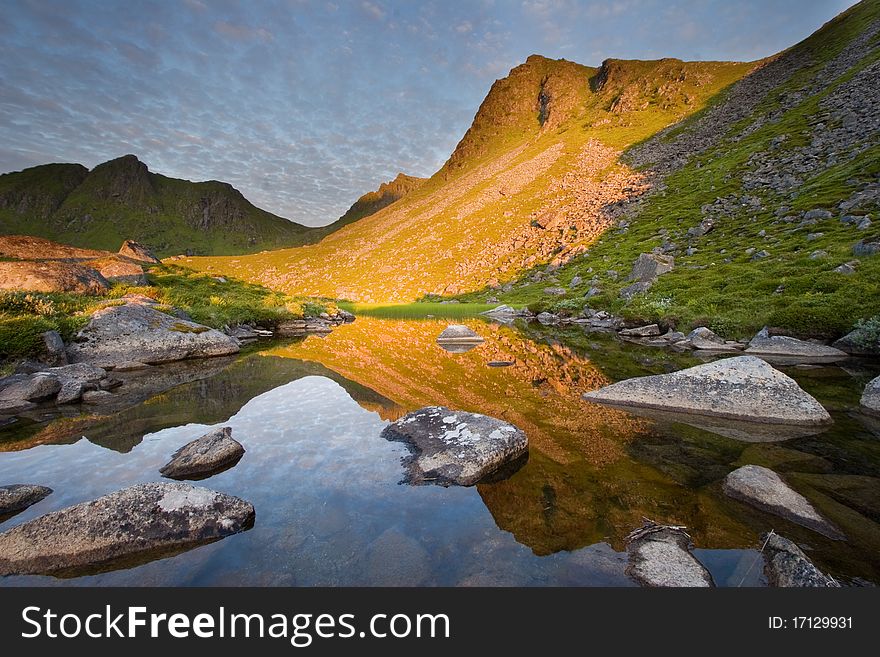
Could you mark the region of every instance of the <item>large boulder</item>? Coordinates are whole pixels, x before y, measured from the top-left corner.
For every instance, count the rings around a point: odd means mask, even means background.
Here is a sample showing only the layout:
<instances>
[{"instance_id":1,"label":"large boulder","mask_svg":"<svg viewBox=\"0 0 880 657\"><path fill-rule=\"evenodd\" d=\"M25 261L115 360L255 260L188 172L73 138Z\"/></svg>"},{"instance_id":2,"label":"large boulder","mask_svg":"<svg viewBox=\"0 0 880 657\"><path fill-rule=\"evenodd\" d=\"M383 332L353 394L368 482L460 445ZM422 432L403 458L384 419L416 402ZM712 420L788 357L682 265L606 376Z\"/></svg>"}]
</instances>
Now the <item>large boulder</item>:
<instances>
[{"instance_id":1,"label":"large boulder","mask_svg":"<svg viewBox=\"0 0 880 657\"><path fill-rule=\"evenodd\" d=\"M647 282L651 283L655 281L658 276L671 271L674 267L674 258L673 256L650 253L641 253L634 263L628 280L632 281Z\"/></svg>"},{"instance_id":2,"label":"large boulder","mask_svg":"<svg viewBox=\"0 0 880 657\"><path fill-rule=\"evenodd\" d=\"M842 540L844 536L839 529L826 519L811 505L809 501L786 484L779 475L767 468L755 465L745 465L728 474L723 483L723 491L727 496L811 529L835 540Z\"/></svg>"},{"instance_id":3,"label":"large boulder","mask_svg":"<svg viewBox=\"0 0 880 657\"><path fill-rule=\"evenodd\" d=\"M669 374L647 376L625 380L584 394L585 399L598 403L685 412L748 421L777 424L814 425L831 422L830 416L817 400L801 389L795 381L755 356L739 356L697 366Z\"/></svg>"},{"instance_id":4,"label":"large boulder","mask_svg":"<svg viewBox=\"0 0 880 657\"><path fill-rule=\"evenodd\" d=\"M86 264L99 272L104 278L111 282L116 282L138 286L146 286L148 282L142 266L128 259L116 256L109 257L89 262Z\"/></svg>"},{"instance_id":5,"label":"large boulder","mask_svg":"<svg viewBox=\"0 0 880 657\"><path fill-rule=\"evenodd\" d=\"M254 524L255 512L251 504L234 496L175 482L141 484L31 520L0 534L0 576L16 574L80 574L110 568L115 566L187 549L246 530Z\"/></svg>"},{"instance_id":6,"label":"large boulder","mask_svg":"<svg viewBox=\"0 0 880 657\"><path fill-rule=\"evenodd\" d=\"M115 364L130 361L152 364L176 361L191 358L222 356L239 352L239 345L235 339L221 332L199 324L174 317L146 305L128 304L120 306L110 306L97 311L93 314L88 324L68 347L68 356L72 363L88 362L101 367L112 368Z\"/></svg>"},{"instance_id":7,"label":"large boulder","mask_svg":"<svg viewBox=\"0 0 880 657\"><path fill-rule=\"evenodd\" d=\"M150 248L143 245L133 240L125 240L119 250L118 254L130 259L147 263L156 264L162 262L155 255Z\"/></svg>"},{"instance_id":8,"label":"large boulder","mask_svg":"<svg viewBox=\"0 0 880 657\"><path fill-rule=\"evenodd\" d=\"M714 583L710 573L692 554L692 544L690 538L683 528L660 525L649 522L628 536L627 545L629 560L626 572L643 586L654 587L713 587Z\"/></svg>"},{"instance_id":9,"label":"large boulder","mask_svg":"<svg viewBox=\"0 0 880 657\"><path fill-rule=\"evenodd\" d=\"M764 571L770 586L783 587L839 588L840 584L835 580L822 572L810 561L799 547L788 539L772 532L762 537L765 543L763 552L765 563Z\"/></svg>"},{"instance_id":10,"label":"large boulder","mask_svg":"<svg viewBox=\"0 0 880 657\"><path fill-rule=\"evenodd\" d=\"M95 270L78 264L58 261L13 261L9 262L0 262L0 289L39 292L60 292L84 294L101 294L109 289L109 282Z\"/></svg>"},{"instance_id":11,"label":"large boulder","mask_svg":"<svg viewBox=\"0 0 880 657\"><path fill-rule=\"evenodd\" d=\"M41 355L41 359L49 365L59 366L68 364L66 350L63 340L58 332L54 330L49 330L41 334L43 341L43 347Z\"/></svg>"},{"instance_id":12,"label":"large boulder","mask_svg":"<svg viewBox=\"0 0 880 657\"><path fill-rule=\"evenodd\" d=\"M442 343L457 343L461 342L468 343L483 342L484 340L481 336L467 326L463 325L448 325L437 338L437 342Z\"/></svg>"},{"instance_id":13,"label":"large boulder","mask_svg":"<svg viewBox=\"0 0 880 657\"><path fill-rule=\"evenodd\" d=\"M37 402L51 399L59 392L62 384L58 377L53 374L44 372L39 372L31 375L14 375L4 380L0 380L0 399L9 401L18 400L32 402Z\"/></svg>"},{"instance_id":14,"label":"large boulder","mask_svg":"<svg viewBox=\"0 0 880 657\"><path fill-rule=\"evenodd\" d=\"M483 415L452 410L442 407L432 406L413 411L384 429L382 434L387 440L404 442L412 454L404 460L408 482L415 484L432 483L447 486L452 484L466 486L474 485L492 475L500 476L504 466L516 467L528 453L528 440L524 432L507 422Z\"/></svg>"},{"instance_id":15,"label":"large boulder","mask_svg":"<svg viewBox=\"0 0 880 657\"><path fill-rule=\"evenodd\" d=\"M880 416L880 375L867 384L862 396L860 404L863 411L873 415Z\"/></svg>"},{"instance_id":16,"label":"large boulder","mask_svg":"<svg viewBox=\"0 0 880 657\"><path fill-rule=\"evenodd\" d=\"M848 354L836 348L817 343L804 341L788 336L771 336L765 326L750 342L745 352L749 354L788 357L812 361L825 362L847 358Z\"/></svg>"},{"instance_id":17,"label":"large boulder","mask_svg":"<svg viewBox=\"0 0 880 657\"><path fill-rule=\"evenodd\" d=\"M173 479L186 479L195 480L204 479L234 466L241 459L245 452L243 446L232 438L232 429L228 427L223 427L214 430L195 440L183 446L173 454L172 458L160 471L163 476Z\"/></svg>"},{"instance_id":18,"label":"large boulder","mask_svg":"<svg viewBox=\"0 0 880 657\"><path fill-rule=\"evenodd\" d=\"M51 488L43 486L31 484L14 484L8 485L0 486L0 520L20 512L24 510L43 499L53 492Z\"/></svg>"}]
</instances>

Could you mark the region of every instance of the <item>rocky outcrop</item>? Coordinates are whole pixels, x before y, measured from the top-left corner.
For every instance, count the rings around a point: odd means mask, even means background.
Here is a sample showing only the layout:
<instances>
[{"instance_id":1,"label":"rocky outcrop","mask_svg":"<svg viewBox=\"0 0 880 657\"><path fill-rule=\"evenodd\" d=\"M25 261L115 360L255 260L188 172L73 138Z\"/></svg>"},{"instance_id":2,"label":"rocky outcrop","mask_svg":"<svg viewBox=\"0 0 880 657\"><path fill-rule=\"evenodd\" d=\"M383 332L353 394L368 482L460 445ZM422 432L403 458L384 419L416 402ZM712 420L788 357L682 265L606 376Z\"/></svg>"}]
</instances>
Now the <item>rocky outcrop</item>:
<instances>
[{"instance_id":1,"label":"rocky outcrop","mask_svg":"<svg viewBox=\"0 0 880 657\"><path fill-rule=\"evenodd\" d=\"M445 343L449 344L462 343L480 343L484 341L482 337L470 328L464 325L450 325L440 333L436 341L441 344Z\"/></svg>"},{"instance_id":2,"label":"rocky outcrop","mask_svg":"<svg viewBox=\"0 0 880 657\"><path fill-rule=\"evenodd\" d=\"M112 368L115 364L130 361L152 364L195 358L222 356L239 352L238 341L221 332L193 322L173 317L149 306L132 303L120 306L112 306L96 311L86 327L79 332L76 338L68 347L68 358L75 363L87 362L101 367Z\"/></svg>"},{"instance_id":3,"label":"rocky outcrop","mask_svg":"<svg viewBox=\"0 0 880 657\"><path fill-rule=\"evenodd\" d=\"M800 388L794 380L755 356L740 356L693 367L673 373L636 378L622 381L583 395L586 400L599 403L693 413L747 421L778 424L813 425L831 422L830 415L814 398Z\"/></svg>"},{"instance_id":4,"label":"rocky outcrop","mask_svg":"<svg viewBox=\"0 0 880 657\"><path fill-rule=\"evenodd\" d=\"M723 490L725 494L761 510L773 514L811 529L833 539L840 540L845 538L839 529L818 513L808 500L788 486L779 475L767 468L755 465L745 465L728 474L723 483Z\"/></svg>"},{"instance_id":5,"label":"rocky outcrop","mask_svg":"<svg viewBox=\"0 0 880 657\"><path fill-rule=\"evenodd\" d=\"M90 261L86 264L100 273L104 278L110 282L114 282L137 286L146 286L148 282L142 266L124 258L110 256L99 260Z\"/></svg>"},{"instance_id":6,"label":"rocky outcrop","mask_svg":"<svg viewBox=\"0 0 880 657\"><path fill-rule=\"evenodd\" d=\"M861 397L860 406L863 412L873 415L880 416L880 376L868 383Z\"/></svg>"},{"instance_id":7,"label":"rocky outcrop","mask_svg":"<svg viewBox=\"0 0 880 657\"><path fill-rule=\"evenodd\" d=\"M620 293L621 297L628 299L637 294L646 291L656 281L657 277L672 270L675 262L673 256L650 253L642 253L634 263L628 280L634 282L630 285L623 288Z\"/></svg>"},{"instance_id":8,"label":"rocky outcrop","mask_svg":"<svg viewBox=\"0 0 880 657\"><path fill-rule=\"evenodd\" d=\"M246 530L254 524L255 512L251 504L233 496L181 483L150 483L133 486L99 498L39 517L0 534L0 576L16 574L86 574L181 551Z\"/></svg>"},{"instance_id":9,"label":"rocky outcrop","mask_svg":"<svg viewBox=\"0 0 880 657\"><path fill-rule=\"evenodd\" d=\"M157 264L161 262L154 254L151 249L133 240L125 240L119 250L118 254L127 258L138 261L153 264Z\"/></svg>"},{"instance_id":10,"label":"rocky outcrop","mask_svg":"<svg viewBox=\"0 0 880 657\"><path fill-rule=\"evenodd\" d=\"M0 486L0 521L5 519L24 510L43 499L52 493L52 489L44 486L29 484L14 484L10 485Z\"/></svg>"},{"instance_id":11,"label":"rocky outcrop","mask_svg":"<svg viewBox=\"0 0 880 657\"><path fill-rule=\"evenodd\" d=\"M408 483L471 486L491 476L502 476L520 465L528 450L528 440L524 432L509 423L487 416L435 406L425 408L409 413L384 429L381 435L388 440L406 443L412 454L404 459Z\"/></svg>"},{"instance_id":12,"label":"rocky outcrop","mask_svg":"<svg viewBox=\"0 0 880 657\"><path fill-rule=\"evenodd\" d=\"M831 577L823 573L810 561L799 547L791 541L773 532L772 532L762 537L765 544L763 552L765 563L764 569L769 585L775 587L839 588L840 584Z\"/></svg>"},{"instance_id":13,"label":"rocky outcrop","mask_svg":"<svg viewBox=\"0 0 880 657\"><path fill-rule=\"evenodd\" d=\"M643 586L652 587L713 587L714 583L710 573L694 556L692 552L693 545L689 536L682 527L666 526L648 522L641 528L631 533L627 538L627 551L629 555L629 562L626 573Z\"/></svg>"},{"instance_id":14,"label":"rocky outcrop","mask_svg":"<svg viewBox=\"0 0 880 657\"><path fill-rule=\"evenodd\" d=\"M0 289L39 292L61 292L96 295L109 290L109 283L103 276L93 269L78 264L58 261L12 261L10 262L0 262Z\"/></svg>"},{"instance_id":15,"label":"rocky outcrop","mask_svg":"<svg viewBox=\"0 0 880 657\"><path fill-rule=\"evenodd\" d=\"M765 326L751 341L744 353L751 354L795 358L801 361L820 362L827 362L847 358L848 354L836 348L819 343L804 341L788 336L771 336Z\"/></svg>"},{"instance_id":16,"label":"rocky outcrop","mask_svg":"<svg viewBox=\"0 0 880 657\"><path fill-rule=\"evenodd\" d=\"M233 467L243 456L245 451L242 445L232 438L232 430L229 426L214 430L195 440L183 446L173 454L172 458L160 471L163 476L173 479L179 479L201 480Z\"/></svg>"}]
</instances>

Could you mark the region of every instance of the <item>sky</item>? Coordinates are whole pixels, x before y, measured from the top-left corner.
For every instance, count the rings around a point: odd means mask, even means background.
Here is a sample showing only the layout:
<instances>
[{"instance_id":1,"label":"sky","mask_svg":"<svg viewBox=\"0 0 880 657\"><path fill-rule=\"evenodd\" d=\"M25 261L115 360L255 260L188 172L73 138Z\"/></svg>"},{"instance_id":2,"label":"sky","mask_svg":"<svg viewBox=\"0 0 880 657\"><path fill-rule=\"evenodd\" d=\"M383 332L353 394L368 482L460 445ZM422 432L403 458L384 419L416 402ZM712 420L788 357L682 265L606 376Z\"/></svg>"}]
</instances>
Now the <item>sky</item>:
<instances>
[{"instance_id":1,"label":"sky","mask_svg":"<svg viewBox=\"0 0 880 657\"><path fill-rule=\"evenodd\" d=\"M132 152L157 173L193 180L221 180L231 183L256 205L299 223L322 226L340 216L356 198L401 172L428 177L444 163L465 131L492 83L534 53L595 66L606 58L653 59L662 57L749 61L773 54L801 40L854 2L847 0L451 0L395 2L388 0L58 0L4 0L0 28L0 173L50 162L79 162L89 167Z\"/></svg>"}]
</instances>

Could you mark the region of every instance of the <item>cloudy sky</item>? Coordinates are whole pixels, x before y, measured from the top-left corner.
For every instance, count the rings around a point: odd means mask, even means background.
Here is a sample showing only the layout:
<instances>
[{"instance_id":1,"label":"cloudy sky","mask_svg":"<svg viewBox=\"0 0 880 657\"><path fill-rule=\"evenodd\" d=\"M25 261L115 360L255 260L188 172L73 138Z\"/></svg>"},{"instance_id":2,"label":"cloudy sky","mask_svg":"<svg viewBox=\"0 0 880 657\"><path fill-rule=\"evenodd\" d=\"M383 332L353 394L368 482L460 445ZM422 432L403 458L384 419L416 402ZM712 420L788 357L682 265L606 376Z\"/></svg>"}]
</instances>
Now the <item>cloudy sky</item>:
<instances>
[{"instance_id":1,"label":"cloudy sky","mask_svg":"<svg viewBox=\"0 0 880 657\"><path fill-rule=\"evenodd\" d=\"M360 195L402 171L426 177L440 167L463 134L491 83L533 52L596 66L606 57L754 60L778 51L802 39L853 2L849 0L439 0L432 2L377 0L105 0L4 0L0 30L0 173L48 162L80 162L89 167L129 152L138 155L154 171L191 180L220 179L234 184L256 205L301 223L320 225L335 219Z\"/></svg>"}]
</instances>

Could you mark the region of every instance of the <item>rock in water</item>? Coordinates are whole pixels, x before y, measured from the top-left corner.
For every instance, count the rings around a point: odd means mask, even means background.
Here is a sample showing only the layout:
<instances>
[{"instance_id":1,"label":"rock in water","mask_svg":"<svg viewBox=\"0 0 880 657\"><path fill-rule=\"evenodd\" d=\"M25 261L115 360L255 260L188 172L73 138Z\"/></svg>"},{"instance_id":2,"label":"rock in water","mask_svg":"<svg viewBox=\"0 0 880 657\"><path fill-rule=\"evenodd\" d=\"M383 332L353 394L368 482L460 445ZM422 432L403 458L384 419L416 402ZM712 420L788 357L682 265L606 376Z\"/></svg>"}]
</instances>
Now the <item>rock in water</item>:
<instances>
[{"instance_id":1,"label":"rock in water","mask_svg":"<svg viewBox=\"0 0 880 657\"><path fill-rule=\"evenodd\" d=\"M799 387L795 381L755 356L740 356L697 366L674 373L636 378L622 381L583 395L585 399L599 403L677 411L749 421L778 424L813 425L831 422L830 415L815 399Z\"/></svg>"},{"instance_id":2,"label":"rock in water","mask_svg":"<svg viewBox=\"0 0 880 657\"><path fill-rule=\"evenodd\" d=\"M112 568L120 562L127 566L134 560L148 560L152 554L165 556L175 551L181 551L249 529L253 524L256 512L250 503L226 494L175 482L141 484L31 520L0 534L0 576L16 574L81 574Z\"/></svg>"},{"instance_id":3,"label":"rock in water","mask_svg":"<svg viewBox=\"0 0 880 657\"><path fill-rule=\"evenodd\" d=\"M861 409L870 414L880 416L880 376L868 383L861 398Z\"/></svg>"},{"instance_id":4,"label":"rock in water","mask_svg":"<svg viewBox=\"0 0 880 657\"><path fill-rule=\"evenodd\" d=\"M149 248L133 240L125 240L122 245L118 253L120 255L138 261L156 264L161 262Z\"/></svg>"},{"instance_id":5,"label":"rock in water","mask_svg":"<svg viewBox=\"0 0 880 657\"><path fill-rule=\"evenodd\" d=\"M7 384L0 380L0 400L12 401L16 400L34 402L46 400L55 396L61 388L61 382L55 375L42 372L38 372L29 376L10 376L6 381L13 380Z\"/></svg>"},{"instance_id":6,"label":"rock in water","mask_svg":"<svg viewBox=\"0 0 880 657\"><path fill-rule=\"evenodd\" d=\"M84 294L101 294L109 289L108 281L95 270L78 264L56 261L13 261L11 262L0 262L0 289L33 291L40 292L66 292Z\"/></svg>"},{"instance_id":7,"label":"rock in water","mask_svg":"<svg viewBox=\"0 0 880 657\"><path fill-rule=\"evenodd\" d=\"M381 435L388 440L406 443L412 454L404 459L408 483L471 486L508 465L515 467L528 453L528 440L524 432L510 424L488 416L452 410L444 407L426 407L410 413L384 429Z\"/></svg>"},{"instance_id":8,"label":"rock in water","mask_svg":"<svg viewBox=\"0 0 880 657\"><path fill-rule=\"evenodd\" d=\"M771 533L762 537L766 544L764 549L765 571L770 586L779 587L817 587L840 588L840 583L820 571L793 542L775 533Z\"/></svg>"},{"instance_id":9,"label":"rock in water","mask_svg":"<svg viewBox=\"0 0 880 657\"><path fill-rule=\"evenodd\" d=\"M10 485L0 486L0 519L17 513L22 511L45 498L53 492L52 488L31 484L14 484Z\"/></svg>"},{"instance_id":10,"label":"rock in water","mask_svg":"<svg viewBox=\"0 0 880 657\"><path fill-rule=\"evenodd\" d=\"M626 572L643 586L654 587L713 587L714 583L710 573L691 553L692 546L690 538L683 528L666 526L649 523L628 536L627 551L629 555L629 564Z\"/></svg>"},{"instance_id":11,"label":"rock in water","mask_svg":"<svg viewBox=\"0 0 880 657\"><path fill-rule=\"evenodd\" d=\"M220 356L236 353L240 350L237 341L221 332L199 324L170 316L147 305L129 304L120 306L112 306L96 311L88 324L68 347L68 356L72 362L88 362L101 367L112 367L119 363L131 361L153 364L193 358Z\"/></svg>"},{"instance_id":12,"label":"rock in water","mask_svg":"<svg viewBox=\"0 0 880 657\"><path fill-rule=\"evenodd\" d=\"M686 339L695 349L711 351L731 351L730 347L726 344L725 340L706 327L699 327L692 330Z\"/></svg>"},{"instance_id":13,"label":"rock in water","mask_svg":"<svg viewBox=\"0 0 880 657\"><path fill-rule=\"evenodd\" d=\"M660 330L658 324L652 324L650 325L633 328L624 329L620 331L620 336L631 337L645 337L660 336Z\"/></svg>"},{"instance_id":14,"label":"rock in water","mask_svg":"<svg viewBox=\"0 0 880 657\"><path fill-rule=\"evenodd\" d=\"M474 331L465 325L450 325L438 335L437 342L442 343L455 343L459 342L472 343L482 342L485 340Z\"/></svg>"},{"instance_id":15,"label":"rock in water","mask_svg":"<svg viewBox=\"0 0 880 657\"><path fill-rule=\"evenodd\" d=\"M846 353L833 347L800 340L787 336L770 336L766 326L751 340L745 353L754 354L782 356L821 361L827 361L840 359L849 357Z\"/></svg>"},{"instance_id":16,"label":"rock in water","mask_svg":"<svg viewBox=\"0 0 880 657\"><path fill-rule=\"evenodd\" d=\"M808 500L788 486L775 472L762 466L746 465L728 474L723 483L723 491L728 496L811 529L835 540L841 540L845 537L835 526L819 514Z\"/></svg>"},{"instance_id":17,"label":"rock in water","mask_svg":"<svg viewBox=\"0 0 880 657\"><path fill-rule=\"evenodd\" d=\"M159 471L167 478L196 480L206 478L232 467L241 459L245 452L243 446L231 437L233 430L229 427L223 427L215 430L181 447L172 457L171 461Z\"/></svg>"}]
</instances>

